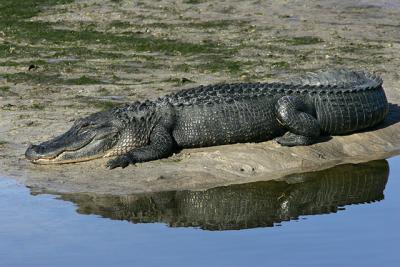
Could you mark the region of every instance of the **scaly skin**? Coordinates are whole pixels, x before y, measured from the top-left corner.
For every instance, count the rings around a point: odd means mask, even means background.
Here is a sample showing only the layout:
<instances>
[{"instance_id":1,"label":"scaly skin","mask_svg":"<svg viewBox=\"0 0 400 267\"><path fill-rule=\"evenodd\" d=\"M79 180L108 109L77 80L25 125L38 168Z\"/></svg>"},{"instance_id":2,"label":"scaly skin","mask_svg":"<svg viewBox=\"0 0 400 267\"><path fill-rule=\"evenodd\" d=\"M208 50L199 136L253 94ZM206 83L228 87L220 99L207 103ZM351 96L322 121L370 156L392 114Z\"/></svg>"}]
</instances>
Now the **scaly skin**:
<instances>
[{"instance_id":1,"label":"scaly skin","mask_svg":"<svg viewBox=\"0 0 400 267\"><path fill-rule=\"evenodd\" d=\"M103 112L78 120L70 130L61 136L38 145L29 147L26 153L27 158L36 163L44 164L74 162L107 156L118 156L107 163L108 168L122 167L139 162L154 160L169 156L175 150L181 148L210 146L242 142L257 142L276 138L277 142L286 146L310 145L318 141L320 135L347 134L376 125L384 119L388 111L388 104L382 86L382 81L379 77L363 72L343 70L333 70L322 72L312 73L279 83L259 83L225 84L204 86L183 90L154 100L141 103L137 102L133 104Z\"/></svg>"}]
</instances>

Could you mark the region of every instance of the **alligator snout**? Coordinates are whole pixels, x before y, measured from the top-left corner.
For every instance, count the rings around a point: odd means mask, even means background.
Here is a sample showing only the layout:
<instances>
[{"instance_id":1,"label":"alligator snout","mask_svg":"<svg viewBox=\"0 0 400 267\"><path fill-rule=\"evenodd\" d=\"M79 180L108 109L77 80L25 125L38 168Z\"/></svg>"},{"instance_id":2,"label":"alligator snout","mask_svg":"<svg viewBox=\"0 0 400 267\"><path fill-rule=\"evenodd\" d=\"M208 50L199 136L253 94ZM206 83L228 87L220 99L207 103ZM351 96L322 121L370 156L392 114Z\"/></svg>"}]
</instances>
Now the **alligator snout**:
<instances>
[{"instance_id":1,"label":"alligator snout","mask_svg":"<svg viewBox=\"0 0 400 267\"><path fill-rule=\"evenodd\" d=\"M40 158L44 156L42 155L43 151L44 150L42 146L38 145L33 145L31 144L28 148L25 153L25 155L27 159L32 161L40 159Z\"/></svg>"},{"instance_id":2,"label":"alligator snout","mask_svg":"<svg viewBox=\"0 0 400 267\"><path fill-rule=\"evenodd\" d=\"M49 147L42 144L38 144L40 145L30 145L27 150L26 149L25 155L27 159L33 162L40 160L52 159L62 152L62 150L60 149L49 149Z\"/></svg>"}]
</instances>

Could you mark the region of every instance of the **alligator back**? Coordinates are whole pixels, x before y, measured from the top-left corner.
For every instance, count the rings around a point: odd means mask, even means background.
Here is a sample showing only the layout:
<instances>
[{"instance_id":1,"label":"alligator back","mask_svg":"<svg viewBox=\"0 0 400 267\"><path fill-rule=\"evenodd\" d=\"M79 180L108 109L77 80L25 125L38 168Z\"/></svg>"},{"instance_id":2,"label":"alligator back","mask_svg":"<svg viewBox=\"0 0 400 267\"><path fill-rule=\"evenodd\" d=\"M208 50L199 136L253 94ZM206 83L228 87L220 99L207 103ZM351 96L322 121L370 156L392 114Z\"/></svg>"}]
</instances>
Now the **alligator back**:
<instances>
[{"instance_id":1,"label":"alligator back","mask_svg":"<svg viewBox=\"0 0 400 267\"><path fill-rule=\"evenodd\" d=\"M338 70L330 70L312 73L293 78L279 83L257 83L225 84L204 86L183 90L166 97L176 110L176 123L173 131L173 135L179 146L185 147L208 146L240 142L250 142L268 140L281 135L288 130L277 119L276 109L278 100L285 96L297 97L305 106L299 111L304 111L312 115L318 122L321 132L327 134L344 134L371 127L382 121L388 112L388 105L385 94L382 88L382 80L377 76L360 71Z\"/></svg>"}]
</instances>

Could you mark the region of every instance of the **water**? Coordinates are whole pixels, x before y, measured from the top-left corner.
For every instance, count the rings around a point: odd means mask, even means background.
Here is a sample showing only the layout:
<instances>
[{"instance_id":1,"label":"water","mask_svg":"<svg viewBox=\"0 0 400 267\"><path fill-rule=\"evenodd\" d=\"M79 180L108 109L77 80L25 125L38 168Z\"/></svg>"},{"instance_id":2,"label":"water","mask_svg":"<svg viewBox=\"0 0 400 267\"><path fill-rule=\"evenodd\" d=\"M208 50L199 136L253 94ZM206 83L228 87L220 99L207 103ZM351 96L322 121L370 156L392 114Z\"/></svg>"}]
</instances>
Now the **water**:
<instances>
[{"instance_id":1,"label":"water","mask_svg":"<svg viewBox=\"0 0 400 267\"><path fill-rule=\"evenodd\" d=\"M265 182L212 189L202 192L169 192L121 197L84 194L68 194L57 196L42 194L32 197L30 190L7 179L0 179L0 266L223 266L400 266L399 234L400 210L400 157L389 159L390 173L386 161L373 162L368 164L344 166L321 172L289 177L285 182Z\"/></svg>"}]
</instances>

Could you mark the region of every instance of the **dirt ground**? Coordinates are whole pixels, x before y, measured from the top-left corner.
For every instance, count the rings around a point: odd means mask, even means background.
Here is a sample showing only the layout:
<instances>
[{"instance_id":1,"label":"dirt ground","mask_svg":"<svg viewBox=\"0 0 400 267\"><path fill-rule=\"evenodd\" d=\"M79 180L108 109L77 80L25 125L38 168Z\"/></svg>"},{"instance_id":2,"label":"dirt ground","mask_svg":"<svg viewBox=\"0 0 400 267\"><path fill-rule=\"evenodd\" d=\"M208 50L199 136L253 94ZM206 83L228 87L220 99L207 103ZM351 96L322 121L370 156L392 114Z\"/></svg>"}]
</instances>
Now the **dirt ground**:
<instances>
[{"instance_id":1,"label":"dirt ground","mask_svg":"<svg viewBox=\"0 0 400 267\"><path fill-rule=\"evenodd\" d=\"M343 163L385 158L400 153L400 119L397 105L400 101L399 78L400 54L400 3L396 1L209 1L196 0L176 1L81 0L31 0L23 1L3 0L0 4L0 176L13 178L28 186L59 192L92 192L117 194L186 189L200 190L216 186L277 178L290 173L322 169ZM346 136L333 137L330 141L306 147L283 148L273 141L254 144L239 144L197 149L184 150L170 158L111 171L105 169L103 160L77 164L50 166L33 165L24 158L24 151L30 143L38 143L65 131L76 118L124 103L152 98L183 88L212 83L249 81L267 82L314 70L340 67L368 70L383 76L385 89L391 104L391 113L384 126L373 130Z\"/></svg>"}]
</instances>

